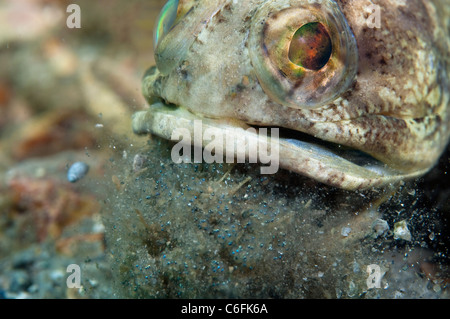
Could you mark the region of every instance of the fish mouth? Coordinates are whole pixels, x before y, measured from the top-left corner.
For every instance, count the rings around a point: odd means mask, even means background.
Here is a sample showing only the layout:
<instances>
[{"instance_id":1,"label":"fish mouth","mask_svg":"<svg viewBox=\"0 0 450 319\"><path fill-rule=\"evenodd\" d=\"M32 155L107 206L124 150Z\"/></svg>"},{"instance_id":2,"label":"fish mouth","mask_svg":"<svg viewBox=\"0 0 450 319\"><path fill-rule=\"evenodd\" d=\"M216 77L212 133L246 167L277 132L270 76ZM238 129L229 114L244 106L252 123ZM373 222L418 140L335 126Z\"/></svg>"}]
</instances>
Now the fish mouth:
<instances>
[{"instance_id":1,"label":"fish mouth","mask_svg":"<svg viewBox=\"0 0 450 319\"><path fill-rule=\"evenodd\" d=\"M281 127L262 127L251 125L232 119L221 119L207 118L189 111L184 107L167 103L160 98L152 96L149 100L150 106L148 110L135 113L132 120L132 127L135 134L153 134L169 140L180 142L180 133L174 139L174 132L183 132L190 135L187 141L196 146L200 146L205 149L211 146L211 136L222 136L234 141L233 147L224 146L221 153L229 160L228 152L232 153L235 161L243 152L239 153L239 148L245 148L245 160L267 164L276 170L266 170L265 174L276 173L279 167L309 177L327 185L348 190L361 190L379 187L395 183L422 175L425 171L406 173L390 167L384 163L361 151L345 146L322 140L305 133ZM195 141L195 134L202 136L206 135L210 138ZM261 147L266 149L264 154L266 162L262 159ZM257 148L251 148L251 143L256 143ZM268 160L268 154L273 155L278 154L270 158L270 164ZM213 148L216 152L216 143Z\"/></svg>"}]
</instances>

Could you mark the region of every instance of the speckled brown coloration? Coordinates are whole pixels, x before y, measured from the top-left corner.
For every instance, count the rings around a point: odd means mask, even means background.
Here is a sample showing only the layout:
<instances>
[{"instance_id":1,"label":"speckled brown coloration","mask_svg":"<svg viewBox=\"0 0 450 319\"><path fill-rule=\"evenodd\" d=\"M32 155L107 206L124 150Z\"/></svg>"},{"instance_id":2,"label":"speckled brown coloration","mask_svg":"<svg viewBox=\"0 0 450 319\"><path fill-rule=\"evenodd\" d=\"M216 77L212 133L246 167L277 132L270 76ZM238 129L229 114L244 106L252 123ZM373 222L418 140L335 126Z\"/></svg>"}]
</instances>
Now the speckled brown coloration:
<instances>
[{"instance_id":1,"label":"speckled brown coloration","mask_svg":"<svg viewBox=\"0 0 450 319\"><path fill-rule=\"evenodd\" d=\"M144 94L150 98L157 97L168 103L178 105L204 118L237 120L249 125L280 127L302 132L324 141L331 142L367 153L396 171L382 174L410 177L422 174L432 167L448 143L450 131L449 90L449 33L448 0L410 0L346 0L336 1L357 43L357 75L344 92L331 102L312 108L293 107L275 102L262 86L250 54L256 48L250 40L255 16L267 2L263 0L240 1L224 0L205 1L180 1L177 23L160 42L156 52L157 70L154 75L144 78ZM339 187L352 188L368 187L392 181L388 176L374 183L370 174L345 186L347 171L337 169L320 178L306 171L303 164L286 160L282 166ZM367 23L372 3L380 6L381 28L370 28ZM136 116L134 125L137 132L149 131L159 135L169 135L154 130L150 124L144 125ZM286 10L286 2L293 7L307 7L308 0L287 1L271 1ZM277 12L269 12L272 21ZM291 26L293 33L301 26ZM327 5L335 1L321 1Z\"/></svg>"}]
</instances>

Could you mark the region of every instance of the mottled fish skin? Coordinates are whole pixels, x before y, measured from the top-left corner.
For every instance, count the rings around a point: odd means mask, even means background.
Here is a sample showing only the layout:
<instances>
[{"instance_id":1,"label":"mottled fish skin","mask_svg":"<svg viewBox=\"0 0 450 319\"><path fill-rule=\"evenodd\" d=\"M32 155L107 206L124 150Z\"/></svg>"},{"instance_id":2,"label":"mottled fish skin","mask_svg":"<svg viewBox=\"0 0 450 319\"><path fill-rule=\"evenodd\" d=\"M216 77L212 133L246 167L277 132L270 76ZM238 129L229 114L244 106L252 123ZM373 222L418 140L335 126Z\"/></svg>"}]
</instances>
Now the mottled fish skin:
<instances>
[{"instance_id":1,"label":"mottled fish skin","mask_svg":"<svg viewBox=\"0 0 450 319\"><path fill-rule=\"evenodd\" d=\"M197 1L180 1L177 22L156 50L157 68L143 80L143 92L149 100L157 97L168 103L183 107L193 113L206 118L228 118L252 125L278 127L299 131L319 139L363 151L392 168L406 173L425 172L433 166L447 145L450 133L449 86L448 76L450 66L448 1L412 0L341 0L335 1L350 27L356 41L358 53L356 76L347 89L332 101L315 108L294 108L275 101L265 91L255 73L255 66L249 52L256 49L250 40L253 18L258 9L268 1L201 0ZM367 23L368 9L373 3L381 7L381 28L370 28ZM338 178L327 183L340 187L341 181L347 177L343 171ZM314 5L319 8L334 1L319 1ZM302 5L308 1L289 1L294 6Z\"/></svg>"}]
</instances>

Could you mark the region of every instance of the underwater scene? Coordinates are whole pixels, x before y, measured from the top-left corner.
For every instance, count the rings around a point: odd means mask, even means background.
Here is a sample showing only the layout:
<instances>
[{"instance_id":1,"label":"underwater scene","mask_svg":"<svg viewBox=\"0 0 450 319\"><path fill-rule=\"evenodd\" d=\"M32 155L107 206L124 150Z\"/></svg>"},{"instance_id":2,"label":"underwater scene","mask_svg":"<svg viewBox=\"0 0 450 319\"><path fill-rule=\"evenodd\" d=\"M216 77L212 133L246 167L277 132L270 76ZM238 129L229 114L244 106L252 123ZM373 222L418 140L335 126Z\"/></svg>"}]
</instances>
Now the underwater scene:
<instances>
[{"instance_id":1,"label":"underwater scene","mask_svg":"<svg viewBox=\"0 0 450 319\"><path fill-rule=\"evenodd\" d=\"M448 299L450 295L450 78L450 2L446 0L168 0L0 0L0 299Z\"/></svg>"}]
</instances>

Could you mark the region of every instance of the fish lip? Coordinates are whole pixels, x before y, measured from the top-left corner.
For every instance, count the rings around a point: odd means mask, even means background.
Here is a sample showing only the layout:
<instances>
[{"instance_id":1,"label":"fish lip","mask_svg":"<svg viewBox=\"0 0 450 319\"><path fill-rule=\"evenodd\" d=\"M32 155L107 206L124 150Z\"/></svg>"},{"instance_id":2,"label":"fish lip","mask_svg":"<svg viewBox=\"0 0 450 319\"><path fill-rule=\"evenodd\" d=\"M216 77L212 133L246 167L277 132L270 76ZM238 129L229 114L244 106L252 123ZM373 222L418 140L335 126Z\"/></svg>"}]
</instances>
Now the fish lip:
<instances>
[{"instance_id":1,"label":"fish lip","mask_svg":"<svg viewBox=\"0 0 450 319\"><path fill-rule=\"evenodd\" d=\"M358 150L338 144L334 144L295 130L278 127L280 131L276 139L280 148L278 159L279 167L311 178L328 185L352 191L376 188L424 175L429 169L412 172L403 172L393 168ZM148 99L153 102L148 110L139 112L133 115L132 127L135 134L153 134L171 140L174 131L181 128L189 130L190 134L194 134L194 127L197 120L202 121L203 130L208 127L220 130L225 134L230 133L229 128L238 128L239 133L231 131L235 137L242 134L247 138L255 139L255 133L248 133L246 128L252 127L257 130L263 128L236 120L236 124L233 120L208 118L191 112L183 106L167 103L160 97L153 96ZM265 127L268 129L277 127Z\"/></svg>"},{"instance_id":2,"label":"fish lip","mask_svg":"<svg viewBox=\"0 0 450 319\"><path fill-rule=\"evenodd\" d=\"M277 126L261 126L245 123L249 127L255 128L257 131L261 128L266 128L279 129L279 137L284 140L291 142L294 145L298 145L303 144L303 147L314 145L323 149L334 153L339 156L360 166L372 167L377 166L386 166L386 165L372 156L360 150L324 140L307 133L302 132L294 129ZM190 111L181 105L170 103L158 96L154 96L150 98L151 104L154 108L156 104L159 105L163 108L171 109L182 108L200 119L203 118L199 115Z\"/></svg>"}]
</instances>

